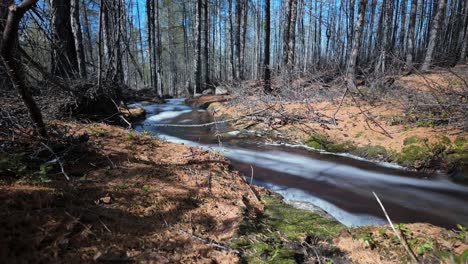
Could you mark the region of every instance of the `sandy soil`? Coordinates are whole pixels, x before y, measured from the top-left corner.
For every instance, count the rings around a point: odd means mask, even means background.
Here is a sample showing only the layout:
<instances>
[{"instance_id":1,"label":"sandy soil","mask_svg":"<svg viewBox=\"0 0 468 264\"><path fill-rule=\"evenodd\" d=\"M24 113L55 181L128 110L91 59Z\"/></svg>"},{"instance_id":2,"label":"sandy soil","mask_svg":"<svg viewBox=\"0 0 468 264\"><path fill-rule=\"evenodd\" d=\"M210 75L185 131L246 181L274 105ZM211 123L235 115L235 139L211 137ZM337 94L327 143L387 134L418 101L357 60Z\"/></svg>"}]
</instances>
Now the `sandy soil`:
<instances>
[{"instance_id":1,"label":"sandy soil","mask_svg":"<svg viewBox=\"0 0 468 264\"><path fill-rule=\"evenodd\" d=\"M261 129L275 130L292 140L302 142L315 133L327 135L330 141L337 142L350 141L358 146L375 145L380 145L388 149L399 151L404 147L404 139L413 136L435 140L440 136L446 136L453 141L460 136L467 136L467 133L456 128L448 126L440 127L409 127L402 124L396 125L390 124L388 118L397 118L406 115L399 106L383 102L371 105L361 101L358 107L352 100L346 100L336 116L336 127L331 121L338 104L334 102L289 102L281 103L263 102L252 96L248 104L239 105L227 103L217 104L210 107L219 116L226 116L239 117L260 110L266 110L265 115L276 116L266 122L253 118L234 123L234 128ZM298 122L291 119L295 117L302 119ZM246 109L243 105L253 105Z\"/></svg>"}]
</instances>

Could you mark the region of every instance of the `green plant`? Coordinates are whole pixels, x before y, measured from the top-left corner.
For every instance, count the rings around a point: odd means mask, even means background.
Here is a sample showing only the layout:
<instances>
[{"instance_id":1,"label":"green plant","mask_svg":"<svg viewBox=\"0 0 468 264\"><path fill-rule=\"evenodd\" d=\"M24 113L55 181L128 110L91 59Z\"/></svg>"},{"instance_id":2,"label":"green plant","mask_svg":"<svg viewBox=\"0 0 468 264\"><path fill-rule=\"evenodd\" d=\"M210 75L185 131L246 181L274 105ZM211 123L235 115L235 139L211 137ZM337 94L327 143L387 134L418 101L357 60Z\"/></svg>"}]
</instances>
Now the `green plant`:
<instances>
[{"instance_id":1,"label":"green plant","mask_svg":"<svg viewBox=\"0 0 468 264\"><path fill-rule=\"evenodd\" d=\"M127 138L130 140L132 140L136 138L136 136L134 132L132 131L131 131L127 133Z\"/></svg>"},{"instance_id":2,"label":"green plant","mask_svg":"<svg viewBox=\"0 0 468 264\"><path fill-rule=\"evenodd\" d=\"M39 171L38 173L41 181L44 182L49 182L52 180L48 179L48 174L51 169L52 171L52 166L51 166L47 164L42 164L40 167Z\"/></svg>"},{"instance_id":3,"label":"green plant","mask_svg":"<svg viewBox=\"0 0 468 264\"><path fill-rule=\"evenodd\" d=\"M367 247L372 248L370 249L375 249L378 245L378 241L375 240L373 236L373 233L368 233L361 238L363 240Z\"/></svg>"},{"instance_id":4,"label":"green plant","mask_svg":"<svg viewBox=\"0 0 468 264\"><path fill-rule=\"evenodd\" d=\"M459 231L457 231L457 238L463 241L465 241L467 237L467 234L468 228L460 224L457 224L457 229L458 227Z\"/></svg>"},{"instance_id":5,"label":"green plant","mask_svg":"<svg viewBox=\"0 0 468 264\"><path fill-rule=\"evenodd\" d=\"M142 188L142 189L144 192L148 192L150 190L150 186L148 185L144 185Z\"/></svg>"},{"instance_id":6,"label":"green plant","mask_svg":"<svg viewBox=\"0 0 468 264\"><path fill-rule=\"evenodd\" d=\"M440 257L451 260L450 261L450 263L459 264L466 264L468 261L468 250L465 250L462 254L458 255L454 254L450 252L441 252L439 253Z\"/></svg>"},{"instance_id":7,"label":"green plant","mask_svg":"<svg viewBox=\"0 0 468 264\"><path fill-rule=\"evenodd\" d=\"M427 252L433 251L433 242L431 241L427 241L421 244L416 248L416 252L417 254L422 255L426 253Z\"/></svg>"}]
</instances>

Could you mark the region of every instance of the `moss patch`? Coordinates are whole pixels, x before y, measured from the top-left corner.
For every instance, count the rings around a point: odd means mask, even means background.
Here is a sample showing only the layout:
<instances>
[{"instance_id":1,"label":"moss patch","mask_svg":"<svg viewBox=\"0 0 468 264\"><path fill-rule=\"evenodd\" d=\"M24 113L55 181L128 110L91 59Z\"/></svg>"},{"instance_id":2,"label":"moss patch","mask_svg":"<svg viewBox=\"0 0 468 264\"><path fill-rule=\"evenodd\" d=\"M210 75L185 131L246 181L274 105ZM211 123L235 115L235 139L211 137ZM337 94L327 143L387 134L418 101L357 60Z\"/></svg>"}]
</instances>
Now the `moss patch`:
<instances>
[{"instance_id":1,"label":"moss patch","mask_svg":"<svg viewBox=\"0 0 468 264\"><path fill-rule=\"evenodd\" d=\"M239 237L231 242L231 247L241 250L245 258L244 261L250 263L296 263L297 259L301 258L298 254L298 250L304 242L312 237L328 243L340 230L344 228L341 224L334 220L327 219L316 214L305 210L297 209L283 202L280 197L266 195L261 197L265 205L265 213L253 220L247 220L239 227Z\"/></svg>"},{"instance_id":2,"label":"moss patch","mask_svg":"<svg viewBox=\"0 0 468 264\"><path fill-rule=\"evenodd\" d=\"M403 142L403 143L405 146L413 144L422 143L424 140L421 138L417 136L412 136L405 138Z\"/></svg>"},{"instance_id":3,"label":"moss patch","mask_svg":"<svg viewBox=\"0 0 468 264\"><path fill-rule=\"evenodd\" d=\"M328 140L327 136L322 134L316 133L306 140L306 145L313 148L321 150L327 150L327 146L330 142Z\"/></svg>"}]
</instances>

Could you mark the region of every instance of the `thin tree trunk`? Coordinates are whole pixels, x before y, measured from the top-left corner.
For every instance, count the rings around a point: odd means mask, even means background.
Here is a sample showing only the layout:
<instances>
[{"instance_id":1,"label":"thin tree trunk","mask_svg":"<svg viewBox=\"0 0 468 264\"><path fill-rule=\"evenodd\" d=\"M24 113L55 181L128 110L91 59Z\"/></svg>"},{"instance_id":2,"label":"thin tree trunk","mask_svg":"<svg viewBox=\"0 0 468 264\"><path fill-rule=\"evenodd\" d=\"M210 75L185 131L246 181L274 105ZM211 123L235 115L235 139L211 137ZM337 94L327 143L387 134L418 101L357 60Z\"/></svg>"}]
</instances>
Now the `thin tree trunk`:
<instances>
[{"instance_id":1,"label":"thin tree trunk","mask_svg":"<svg viewBox=\"0 0 468 264\"><path fill-rule=\"evenodd\" d=\"M202 4L203 6L202 0L197 0L196 8L195 29L196 33L195 34L195 42L196 44L194 60L195 58L195 86L194 93L201 93L202 73L201 47L201 41L202 27L201 23L202 15Z\"/></svg>"},{"instance_id":2,"label":"thin tree trunk","mask_svg":"<svg viewBox=\"0 0 468 264\"><path fill-rule=\"evenodd\" d=\"M406 54L406 67L408 71L412 71L413 65L413 54L414 50L415 32L416 16L418 0L411 0L411 6L409 22L408 29L407 43Z\"/></svg>"},{"instance_id":3,"label":"thin tree trunk","mask_svg":"<svg viewBox=\"0 0 468 264\"><path fill-rule=\"evenodd\" d=\"M270 0L265 0L265 30L264 51L264 92L267 93L271 93L272 89L271 88L271 79L270 58L270 41L271 21Z\"/></svg>"},{"instance_id":4,"label":"thin tree trunk","mask_svg":"<svg viewBox=\"0 0 468 264\"><path fill-rule=\"evenodd\" d=\"M88 51L88 61L92 62L94 67L93 44L92 46L92 42L90 28L90 23L89 25L87 6L85 0L82 0L82 4L83 14L85 32L86 42L86 48Z\"/></svg>"},{"instance_id":5,"label":"thin tree trunk","mask_svg":"<svg viewBox=\"0 0 468 264\"><path fill-rule=\"evenodd\" d=\"M461 48L459 60L459 63L462 64L466 63L466 60L468 48L468 1L465 1L464 12L463 16L464 16L463 22L464 20L464 22L461 27L462 31L463 31L464 28L463 38L463 40L461 43Z\"/></svg>"},{"instance_id":6,"label":"thin tree trunk","mask_svg":"<svg viewBox=\"0 0 468 264\"><path fill-rule=\"evenodd\" d=\"M71 25L70 2L71 1L50 0L51 14L51 20L53 36L52 51L52 74L64 78L72 78L78 71L78 65L74 38Z\"/></svg>"},{"instance_id":7,"label":"thin tree trunk","mask_svg":"<svg viewBox=\"0 0 468 264\"><path fill-rule=\"evenodd\" d=\"M207 89L210 84L210 70L209 51L209 25L208 14L209 10L208 6L209 4L209 0L205 0L204 7L204 35L204 49L205 69L205 89L206 87Z\"/></svg>"},{"instance_id":8,"label":"thin tree trunk","mask_svg":"<svg viewBox=\"0 0 468 264\"><path fill-rule=\"evenodd\" d=\"M18 92L29 112L29 114L35 126L37 131L41 137L46 138L48 136L41 112L39 108L35 102L27 85L22 66L17 50L19 24L25 13L35 5L39 0L25 0L16 5L10 6L7 20L4 27L0 49L0 53L11 81Z\"/></svg>"},{"instance_id":9,"label":"thin tree trunk","mask_svg":"<svg viewBox=\"0 0 468 264\"><path fill-rule=\"evenodd\" d=\"M439 0L438 6L431 30L430 29L429 43L426 54L423 64L421 68L422 71L428 71L431 63L433 59L433 53L435 48L437 37L438 36L441 24L441 18L444 11L445 10L446 0Z\"/></svg>"},{"instance_id":10,"label":"thin tree trunk","mask_svg":"<svg viewBox=\"0 0 468 264\"><path fill-rule=\"evenodd\" d=\"M347 80L349 88L355 88L356 68L357 58L360 50L361 42L361 36L363 32L364 27L365 13L367 4L367 0L359 0L358 14L352 47L349 58L347 73Z\"/></svg>"},{"instance_id":11,"label":"thin tree trunk","mask_svg":"<svg viewBox=\"0 0 468 264\"><path fill-rule=\"evenodd\" d=\"M85 78L87 77L86 67L85 54L83 44L82 29L81 29L79 0L71 0L71 27L73 32L75 43L75 47L77 55L77 61L80 77Z\"/></svg>"}]
</instances>

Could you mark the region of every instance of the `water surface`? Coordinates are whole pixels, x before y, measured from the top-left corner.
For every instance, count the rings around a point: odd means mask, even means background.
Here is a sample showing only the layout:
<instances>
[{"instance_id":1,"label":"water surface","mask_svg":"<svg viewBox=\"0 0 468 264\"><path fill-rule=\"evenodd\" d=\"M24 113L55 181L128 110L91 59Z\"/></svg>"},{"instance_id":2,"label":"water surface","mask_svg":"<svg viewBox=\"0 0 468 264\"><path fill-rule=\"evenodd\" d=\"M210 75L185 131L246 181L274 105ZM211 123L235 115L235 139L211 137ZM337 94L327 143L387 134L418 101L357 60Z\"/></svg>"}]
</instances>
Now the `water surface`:
<instances>
[{"instance_id":1,"label":"water surface","mask_svg":"<svg viewBox=\"0 0 468 264\"><path fill-rule=\"evenodd\" d=\"M426 222L450 228L460 223L468 226L468 186L458 184L450 181L448 177L441 175L431 175L408 171L398 167L375 163L339 155L319 153L295 146L277 145L266 145L260 138L240 136L223 137L221 148L215 135L217 130L222 133L232 131L227 125L204 127L158 127L153 124L201 124L213 121L209 113L203 110L193 109L185 104L183 99L170 99L163 104L136 103L132 107L144 107L147 113L147 118L137 126L136 130L147 130L158 136L169 141L218 150L231 161L235 169L250 177L253 169L254 183L268 188L283 195L286 200L302 207L315 206L320 207L345 225L354 226L373 224L384 224L384 216L371 191L376 191L394 222Z\"/></svg>"}]
</instances>

